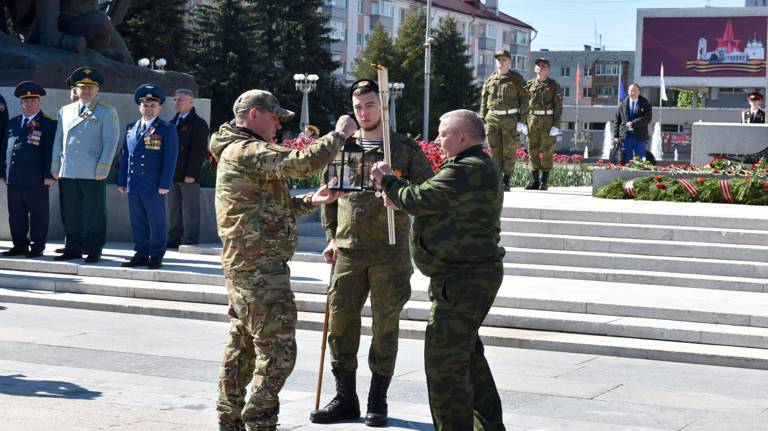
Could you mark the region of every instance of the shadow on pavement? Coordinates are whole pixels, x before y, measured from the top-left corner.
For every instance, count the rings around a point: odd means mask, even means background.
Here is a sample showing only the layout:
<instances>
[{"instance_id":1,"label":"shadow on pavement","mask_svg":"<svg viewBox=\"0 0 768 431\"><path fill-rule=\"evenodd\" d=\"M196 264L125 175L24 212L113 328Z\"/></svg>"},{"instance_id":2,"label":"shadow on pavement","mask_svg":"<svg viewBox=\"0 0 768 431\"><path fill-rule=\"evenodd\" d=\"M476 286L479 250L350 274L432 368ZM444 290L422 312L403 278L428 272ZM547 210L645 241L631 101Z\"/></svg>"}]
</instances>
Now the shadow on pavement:
<instances>
[{"instance_id":1,"label":"shadow on pavement","mask_svg":"<svg viewBox=\"0 0 768 431\"><path fill-rule=\"evenodd\" d=\"M428 423L412 421L399 419L390 417L388 421L388 426L393 427L412 430L423 431L434 431L433 423Z\"/></svg>"},{"instance_id":2,"label":"shadow on pavement","mask_svg":"<svg viewBox=\"0 0 768 431\"><path fill-rule=\"evenodd\" d=\"M27 380L25 375L19 374L14 375L0 375L0 394L19 396L27 396L89 400L97 398L101 396L101 392L93 391L88 390L76 384L62 381L40 380Z\"/></svg>"},{"instance_id":3,"label":"shadow on pavement","mask_svg":"<svg viewBox=\"0 0 768 431\"><path fill-rule=\"evenodd\" d=\"M4 306L0 306L0 311L5 310L8 308Z\"/></svg>"}]
</instances>

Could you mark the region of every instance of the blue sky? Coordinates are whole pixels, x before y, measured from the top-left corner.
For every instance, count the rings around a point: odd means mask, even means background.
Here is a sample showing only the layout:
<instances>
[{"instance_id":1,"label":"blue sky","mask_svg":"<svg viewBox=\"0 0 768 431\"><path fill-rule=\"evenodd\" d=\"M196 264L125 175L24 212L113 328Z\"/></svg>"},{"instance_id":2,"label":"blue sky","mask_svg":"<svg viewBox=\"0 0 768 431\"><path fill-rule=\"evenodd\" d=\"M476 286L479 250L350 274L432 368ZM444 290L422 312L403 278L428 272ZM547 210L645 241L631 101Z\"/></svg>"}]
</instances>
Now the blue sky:
<instances>
[{"instance_id":1,"label":"blue sky","mask_svg":"<svg viewBox=\"0 0 768 431\"><path fill-rule=\"evenodd\" d=\"M498 0L499 7L504 12L531 25L537 30L538 34L532 44L533 51L545 48L552 50L582 50L584 45L595 45L595 26L602 37L602 45L609 50L635 50L635 33L636 9L641 8L703 7L708 5L712 7L744 7L745 0L559 0Z\"/></svg>"}]
</instances>

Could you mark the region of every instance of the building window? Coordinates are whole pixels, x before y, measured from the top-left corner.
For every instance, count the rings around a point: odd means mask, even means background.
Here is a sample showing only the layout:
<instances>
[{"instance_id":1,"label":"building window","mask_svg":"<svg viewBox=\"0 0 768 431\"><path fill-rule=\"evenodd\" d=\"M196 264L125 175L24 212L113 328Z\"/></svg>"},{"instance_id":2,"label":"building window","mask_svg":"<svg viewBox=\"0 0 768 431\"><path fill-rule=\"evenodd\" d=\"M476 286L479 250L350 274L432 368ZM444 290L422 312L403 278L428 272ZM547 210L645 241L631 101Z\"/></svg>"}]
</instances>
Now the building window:
<instances>
[{"instance_id":1,"label":"building window","mask_svg":"<svg viewBox=\"0 0 768 431\"><path fill-rule=\"evenodd\" d=\"M588 66L585 66L584 69L584 76L592 76L593 74L593 68Z\"/></svg>"},{"instance_id":2,"label":"building window","mask_svg":"<svg viewBox=\"0 0 768 431\"><path fill-rule=\"evenodd\" d=\"M391 2L387 1L382 1L380 4L380 15L383 16L388 17L392 17L393 15L393 7Z\"/></svg>"},{"instance_id":3,"label":"building window","mask_svg":"<svg viewBox=\"0 0 768 431\"><path fill-rule=\"evenodd\" d=\"M403 8L401 8L399 10L400 20L401 24L405 19L407 14L407 10Z\"/></svg>"},{"instance_id":4,"label":"building window","mask_svg":"<svg viewBox=\"0 0 768 431\"><path fill-rule=\"evenodd\" d=\"M563 93L563 97L570 97L570 87L563 87L562 89Z\"/></svg>"},{"instance_id":5,"label":"building window","mask_svg":"<svg viewBox=\"0 0 768 431\"><path fill-rule=\"evenodd\" d=\"M564 77L569 77L570 75L570 68L568 67L562 67L561 70L561 76Z\"/></svg>"},{"instance_id":6,"label":"building window","mask_svg":"<svg viewBox=\"0 0 768 431\"><path fill-rule=\"evenodd\" d=\"M515 42L517 45L528 46L529 44L529 32L517 31L516 34L516 38Z\"/></svg>"},{"instance_id":7,"label":"building window","mask_svg":"<svg viewBox=\"0 0 768 431\"><path fill-rule=\"evenodd\" d=\"M616 87L613 85L601 85L597 86L597 93L598 97L615 97L616 95Z\"/></svg>"},{"instance_id":8,"label":"building window","mask_svg":"<svg viewBox=\"0 0 768 431\"><path fill-rule=\"evenodd\" d=\"M338 63L339 67L334 71L334 74L339 75L344 75L345 65L345 64L341 55L339 54L333 54L332 57L333 61Z\"/></svg>"},{"instance_id":9,"label":"building window","mask_svg":"<svg viewBox=\"0 0 768 431\"><path fill-rule=\"evenodd\" d=\"M364 15L365 11L365 1L363 0L358 0L358 14L360 15Z\"/></svg>"},{"instance_id":10,"label":"building window","mask_svg":"<svg viewBox=\"0 0 768 431\"><path fill-rule=\"evenodd\" d=\"M484 37L489 39L493 39L495 40L497 35L496 33L496 29L497 28L492 25L488 24L480 24L480 37Z\"/></svg>"},{"instance_id":11,"label":"building window","mask_svg":"<svg viewBox=\"0 0 768 431\"><path fill-rule=\"evenodd\" d=\"M325 0L325 5L334 7L345 8L347 5L347 0Z\"/></svg>"},{"instance_id":12,"label":"building window","mask_svg":"<svg viewBox=\"0 0 768 431\"><path fill-rule=\"evenodd\" d=\"M363 47L364 43L364 33L360 32L358 32L357 35L357 46L359 47Z\"/></svg>"},{"instance_id":13,"label":"building window","mask_svg":"<svg viewBox=\"0 0 768 431\"><path fill-rule=\"evenodd\" d=\"M527 72L528 71L527 62L527 57L522 55L513 55L511 68L514 70Z\"/></svg>"},{"instance_id":14,"label":"building window","mask_svg":"<svg viewBox=\"0 0 768 431\"><path fill-rule=\"evenodd\" d=\"M586 88L582 88L582 97L587 98L591 98L592 96L592 88L590 87L584 87Z\"/></svg>"},{"instance_id":15,"label":"building window","mask_svg":"<svg viewBox=\"0 0 768 431\"><path fill-rule=\"evenodd\" d=\"M379 3L371 3L371 15L379 15Z\"/></svg>"},{"instance_id":16,"label":"building window","mask_svg":"<svg viewBox=\"0 0 768 431\"><path fill-rule=\"evenodd\" d=\"M515 32L513 31L508 31L504 30L503 33L502 39L502 43L506 45L510 45L514 43L515 37Z\"/></svg>"},{"instance_id":17,"label":"building window","mask_svg":"<svg viewBox=\"0 0 768 431\"><path fill-rule=\"evenodd\" d=\"M617 76L620 71L620 64L616 63L598 63L596 69L595 74L598 76Z\"/></svg>"},{"instance_id":18,"label":"building window","mask_svg":"<svg viewBox=\"0 0 768 431\"><path fill-rule=\"evenodd\" d=\"M479 50L478 54L479 60L479 65L491 66L495 66L495 62L494 51L490 50Z\"/></svg>"},{"instance_id":19,"label":"building window","mask_svg":"<svg viewBox=\"0 0 768 431\"><path fill-rule=\"evenodd\" d=\"M343 41L347 38L345 36L346 34L346 26L345 22L341 21L331 20L330 24L331 30L330 37L338 41Z\"/></svg>"},{"instance_id":20,"label":"building window","mask_svg":"<svg viewBox=\"0 0 768 431\"><path fill-rule=\"evenodd\" d=\"M606 123L604 122L587 122L589 123L585 123L585 130L602 131L604 131Z\"/></svg>"}]
</instances>

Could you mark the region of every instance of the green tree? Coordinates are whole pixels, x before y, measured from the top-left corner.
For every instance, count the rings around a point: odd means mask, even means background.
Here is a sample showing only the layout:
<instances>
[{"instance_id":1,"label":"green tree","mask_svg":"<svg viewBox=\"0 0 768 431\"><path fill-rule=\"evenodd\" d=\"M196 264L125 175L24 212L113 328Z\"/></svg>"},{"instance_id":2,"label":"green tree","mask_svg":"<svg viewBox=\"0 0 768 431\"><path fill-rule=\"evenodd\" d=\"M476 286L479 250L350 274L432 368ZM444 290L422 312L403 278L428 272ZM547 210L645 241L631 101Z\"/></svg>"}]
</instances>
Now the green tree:
<instances>
[{"instance_id":1,"label":"green tree","mask_svg":"<svg viewBox=\"0 0 768 431\"><path fill-rule=\"evenodd\" d=\"M693 103L694 99L694 95L693 91L685 90L679 90L677 94L677 107L690 108L695 108ZM704 107L704 102L702 97L698 97L698 102L696 108L700 108Z\"/></svg>"},{"instance_id":2,"label":"green tree","mask_svg":"<svg viewBox=\"0 0 768 431\"><path fill-rule=\"evenodd\" d=\"M404 94L397 105L397 123L399 131L415 136L422 134L423 122L424 66L424 36L426 28L426 12L422 7L411 10L401 24L394 46L395 55L398 62L390 73L390 81L399 81L405 84Z\"/></svg>"},{"instance_id":3,"label":"green tree","mask_svg":"<svg viewBox=\"0 0 768 431\"><path fill-rule=\"evenodd\" d=\"M209 5L201 5L196 7L193 14L194 31L191 31L191 70L201 88L201 96L211 98L211 128L215 130L219 125L233 117L232 104L241 93L252 88L258 88L258 74L268 62L268 56L259 49L258 42L263 35L256 24L251 8L239 0L215 0Z\"/></svg>"},{"instance_id":4,"label":"green tree","mask_svg":"<svg viewBox=\"0 0 768 431\"><path fill-rule=\"evenodd\" d=\"M395 53L392 39L379 21L374 27L372 34L360 56L355 61L355 70L350 73L358 79L376 79L378 74L377 69L371 65L376 64L384 65L391 69L390 74L394 71L395 63Z\"/></svg>"},{"instance_id":5,"label":"green tree","mask_svg":"<svg viewBox=\"0 0 768 431\"><path fill-rule=\"evenodd\" d=\"M480 87L474 80L473 74L474 68L471 64L471 59L468 53L468 46L457 29L456 22L450 15L442 20L439 27L434 34L434 41L432 45L430 107L430 136L435 136L439 122L439 118L443 113L457 109L466 109L477 111L479 107Z\"/></svg>"},{"instance_id":6,"label":"green tree","mask_svg":"<svg viewBox=\"0 0 768 431\"><path fill-rule=\"evenodd\" d=\"M186 12L187 0L168 0L160 2L153 0L132 0L126 15L126 19L118 28L134 58L166 58L168 70L189 71L188 31L184 26L184 19Z\"/></svg>"}]
</instances>

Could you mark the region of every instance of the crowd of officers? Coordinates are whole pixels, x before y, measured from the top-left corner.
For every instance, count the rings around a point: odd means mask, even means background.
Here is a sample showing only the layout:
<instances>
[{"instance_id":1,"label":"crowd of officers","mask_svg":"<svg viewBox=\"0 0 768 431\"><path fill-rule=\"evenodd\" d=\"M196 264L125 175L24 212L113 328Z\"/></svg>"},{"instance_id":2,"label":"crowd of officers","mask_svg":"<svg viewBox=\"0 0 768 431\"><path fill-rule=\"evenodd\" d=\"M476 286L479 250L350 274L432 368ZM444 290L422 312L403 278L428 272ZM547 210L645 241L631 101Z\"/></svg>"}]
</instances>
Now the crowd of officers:
<instances>
[{"instance_id":1,"label":"crowd of officers","mask_svg":"<svg viewBox=\"0 0 768 431\"><path fill-rule=\"evenodd\" d=\"M160 268L166 249L196 243L199 238L199 179L209 133L208 124L194 112L192 90L178 89L175 94L177 113L169 123L157 117L165 98L163 90L156 85L145 84L136 89L134 96L141 118L121 131L117 111L98 95L104 79L94 68L82 67L72 72L68 80L71 102L60 109L55 117L41 112L41 99L46 96L45 88L28 80L17 85L14 95L20 99L21 115L8 120L7 104L0 96L0 130L4 131L0 149L0 179L7 187L10 234L14 246L1 255L34 258L43 255L46 246L49 222L49 187L58 182L60 214L66 236L64 248L57 249L56 261L84 259L85 263L99 263L106 240L107 223L106 180L120 145L118 188L120 192L127 192L135 255L122 265L128 267L143 265L151 269ZM170 214L170 231L166 227L166 195Z\"/></svg>"}]
</instances>

